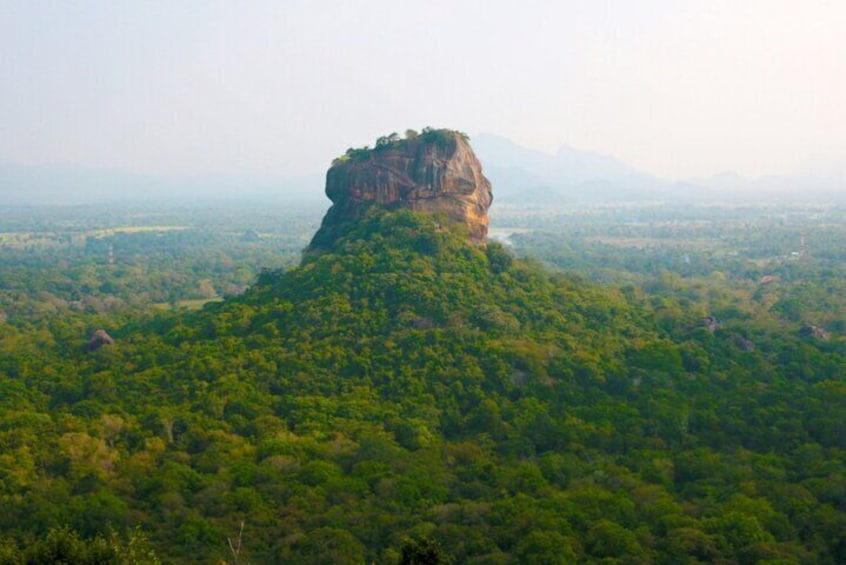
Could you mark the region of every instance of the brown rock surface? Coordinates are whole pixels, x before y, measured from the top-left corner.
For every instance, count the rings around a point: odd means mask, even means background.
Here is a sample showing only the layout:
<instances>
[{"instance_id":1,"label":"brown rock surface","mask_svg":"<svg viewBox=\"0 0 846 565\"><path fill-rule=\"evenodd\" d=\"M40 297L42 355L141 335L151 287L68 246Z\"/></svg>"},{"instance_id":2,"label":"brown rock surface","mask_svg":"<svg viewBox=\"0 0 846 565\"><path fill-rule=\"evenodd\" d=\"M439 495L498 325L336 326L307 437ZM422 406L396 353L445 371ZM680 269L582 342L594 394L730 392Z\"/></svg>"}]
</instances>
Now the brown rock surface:
<instances>
[{"instance_id":1,"label":"brown rock surface","mask_svg":"<svg viewBox=\"0 0 846 565\"><path fill-rule=\"evenodd\" d=\"M91 336L85 348L89 352L97 350L106 345L112 345L115 343L113 338L103 329L96 329Z\"/></svg>"},{"instance_id":2,"label":"brown rock surface","mask_svg":"<svg viewBox=\"0 0 846 565\"><path fill-rule=\"evenodd\" d=\"M346 224L359 218L373 205L388 210L407 209L420 212L441 214L451 220L466 224L471 242L484 243L488 229L487 211L492 201L491 184L482 173L481 165L464 135L448 130L428 130L421 134L404 139L382 137L374 150L351 150L344 156L336 160L327 172L326 193L333 203L311 243L310 249L329 249Z\"/></svg>"}]
</instances>

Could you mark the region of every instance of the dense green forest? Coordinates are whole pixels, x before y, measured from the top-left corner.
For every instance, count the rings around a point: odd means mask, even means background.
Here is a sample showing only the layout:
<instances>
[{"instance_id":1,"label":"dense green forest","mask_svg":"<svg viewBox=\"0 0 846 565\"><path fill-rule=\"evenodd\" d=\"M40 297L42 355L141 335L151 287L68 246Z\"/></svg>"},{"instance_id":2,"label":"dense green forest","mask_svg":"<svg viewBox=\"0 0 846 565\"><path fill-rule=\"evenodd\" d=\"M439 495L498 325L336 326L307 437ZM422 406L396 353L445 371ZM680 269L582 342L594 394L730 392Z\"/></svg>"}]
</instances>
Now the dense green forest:
<instances>
[{"instance_id":1,"label":"dense green forest","mask_svg":"<svg viewBox=\"0 0 846 565\"><path fill-rule=\"evenodd\" d=\"M128 213L105 226L77 210L62 230L58 218L25 218L3 235L0 343L0 537L0 562L47 562L66 556L78 562L406 563L413 562L496 563L846 563L846 364L843 226L831 210L700 210L691 218L661 208L601 210L572 222L519 209L504 209L497 225L517 231L505 245L471 246L458 228L443 229L436 219L405 212L374 214L348 232L332 252L297 256L319 217L295 212L287 229L231 217L204 231L183 216L132 221ZM87 337L102 326L116 342L90 352Z\"/></svg>"}]
</instances>

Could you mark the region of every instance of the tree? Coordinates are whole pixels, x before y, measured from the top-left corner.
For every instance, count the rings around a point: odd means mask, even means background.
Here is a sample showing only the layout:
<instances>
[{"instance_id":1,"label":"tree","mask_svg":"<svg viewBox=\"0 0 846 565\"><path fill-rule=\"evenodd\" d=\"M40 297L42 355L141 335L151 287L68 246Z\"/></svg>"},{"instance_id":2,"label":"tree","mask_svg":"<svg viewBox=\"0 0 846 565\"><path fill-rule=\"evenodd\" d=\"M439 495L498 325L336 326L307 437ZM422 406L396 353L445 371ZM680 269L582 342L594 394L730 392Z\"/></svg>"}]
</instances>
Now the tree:
<instances>
[{"instance_id":1,"label":"tree","mask_svg":"<svg viewBox=\"0 0 846 565\"><path fill-rule=\"evenodd\" d=\"M292 544L289 551L283 551L281 562L299 563L306 565L323 565L329 563L336 565L354 565L365 564L365 548L362 543L346 530L336 528L324 527L312 531Z\"/></svg>"},{"instance_id":2,"label":"tree","mask_svg":"<svg viewBox=\"0 0 846 565\"><path fill-rule=\"evenodd\" d=\"M422 538L420 539L406 541L402 546L400 562L401 565L448 565L453 562L436 540L429 538Z\"/></svg>"},{"instance_id":3,"label":"tree","mask_svg":"<svg viewBox=\"0 0 846 565\"><path fill-rule=\"evenodd\" d=\"M577 555L572 549L570 541L563 535L555 531L532 531L520 541L515 551L515 555L521 563L531 563L541 565L565 565L577 562Z\"/></svg>"}]
</instances>

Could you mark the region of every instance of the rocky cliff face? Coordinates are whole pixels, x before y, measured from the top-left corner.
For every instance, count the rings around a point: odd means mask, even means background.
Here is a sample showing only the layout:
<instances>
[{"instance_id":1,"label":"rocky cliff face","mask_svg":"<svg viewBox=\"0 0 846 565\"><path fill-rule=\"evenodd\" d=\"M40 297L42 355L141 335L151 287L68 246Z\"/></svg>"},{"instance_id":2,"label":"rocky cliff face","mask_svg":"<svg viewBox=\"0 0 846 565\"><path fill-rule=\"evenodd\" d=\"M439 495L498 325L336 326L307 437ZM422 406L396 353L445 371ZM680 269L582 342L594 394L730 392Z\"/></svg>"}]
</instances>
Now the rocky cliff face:
<instances>
[{"instance_id":1,"label":"rocky cliff face","mask_svg":"<svg viewBox=\"0 0 846 565\"><path fill-rule=\"evenodd\" d=\"M374 206L390 210L401 209L440 214L451 220L465 224L472 242L483 243L487 235L488 225L487 211L492 201L491 185L482 173L481 165L463 134L447 130L431 130L418 135L400 139L395 136L380 139L375 149L349 150L346 155L336 160L327 172L326 193L333 203L310 245L311 250L328 249L347 224L360 218L365 211Z\"/></svg>"}]
</instances>

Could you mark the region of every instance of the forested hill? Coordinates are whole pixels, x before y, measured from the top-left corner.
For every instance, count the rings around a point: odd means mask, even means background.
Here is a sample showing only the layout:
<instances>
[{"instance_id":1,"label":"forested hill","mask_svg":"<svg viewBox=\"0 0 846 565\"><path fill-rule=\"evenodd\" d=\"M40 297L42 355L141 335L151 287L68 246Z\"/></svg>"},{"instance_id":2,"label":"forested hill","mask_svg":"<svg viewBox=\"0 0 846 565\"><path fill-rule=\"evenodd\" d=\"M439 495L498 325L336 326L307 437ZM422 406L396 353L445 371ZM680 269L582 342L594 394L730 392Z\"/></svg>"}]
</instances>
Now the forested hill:
<instances>
[{"instance_id":1,"label":"forested hill","mask_svg":"<svg viewBox=\"0 0 846 565\"><path fill-rule=\"evenodd\" d=\"M430 216L403 211L371 214L349 228L330 252L308 254L297 269L264 273L247 293L194 313L136 322L112 333L117 343L87 354L80 347L22 342L3 352L2 441L0 472L3 511L0 520L8 554L51 527L68 526L85 538L141 527L161 561L179 563L235 561L227 542L243 525L241 563L412 563L425 556L442 563L744 563L846 563L846 472L843 415L846 411L846 350L842 340L822 341L786 330L757 334L755 349L745 346L742 327L713 329L702 325L703 312L692 302L649 299L634 287L604 289L573 276L553 276L536 265L512 258L500 245L472 246L460 231Z\"/></svg>"}]
</instances>

